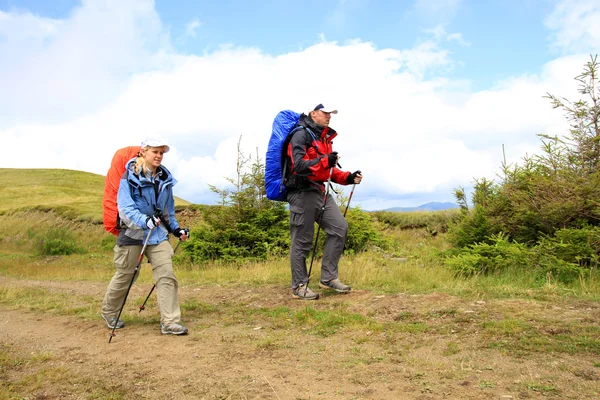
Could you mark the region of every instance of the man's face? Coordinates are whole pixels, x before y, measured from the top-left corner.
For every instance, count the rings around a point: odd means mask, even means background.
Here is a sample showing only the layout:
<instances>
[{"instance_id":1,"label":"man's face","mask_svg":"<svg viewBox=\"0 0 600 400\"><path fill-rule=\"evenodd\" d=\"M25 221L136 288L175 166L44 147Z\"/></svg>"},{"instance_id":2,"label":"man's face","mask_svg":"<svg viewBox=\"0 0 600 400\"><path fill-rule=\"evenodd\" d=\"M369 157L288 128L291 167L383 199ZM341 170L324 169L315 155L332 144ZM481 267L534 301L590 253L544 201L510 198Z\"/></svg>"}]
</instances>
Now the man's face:
<instances>
[{"instance_id":1,"label":"man's face","mask_svg":"<svg viewBox=\"0 0 600 400\"><path fill-rule=\"evenodd\" d=\"M311 112L311 116L313 120L318 126L323 127L328 127L329 125L330 120L331 116L331 113L327 113L320 110L316 110Z\"/></svg>"}]
</instances>

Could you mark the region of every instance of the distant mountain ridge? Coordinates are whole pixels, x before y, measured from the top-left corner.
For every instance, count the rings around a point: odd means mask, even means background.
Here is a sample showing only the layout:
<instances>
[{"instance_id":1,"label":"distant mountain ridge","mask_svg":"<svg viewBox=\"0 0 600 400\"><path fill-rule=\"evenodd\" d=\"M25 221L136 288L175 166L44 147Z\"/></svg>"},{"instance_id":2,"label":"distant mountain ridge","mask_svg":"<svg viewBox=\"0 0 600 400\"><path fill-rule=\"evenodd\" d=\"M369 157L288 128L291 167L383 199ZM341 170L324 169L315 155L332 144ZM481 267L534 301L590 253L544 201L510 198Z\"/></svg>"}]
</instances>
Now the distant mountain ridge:
<instances>
[{"instance_id":1,"label":"distant mountain ridge","mask_svg":"<svg viewBox=\"0 0 600 400\"><path fill-rule=\"evenodd\" d=\"M451 202L430 202L414 207L394 207L383 210L383 211L398 212L421 211L437 211L458 208L460 207L456 204Z\"/></svg>"}]
</instances>

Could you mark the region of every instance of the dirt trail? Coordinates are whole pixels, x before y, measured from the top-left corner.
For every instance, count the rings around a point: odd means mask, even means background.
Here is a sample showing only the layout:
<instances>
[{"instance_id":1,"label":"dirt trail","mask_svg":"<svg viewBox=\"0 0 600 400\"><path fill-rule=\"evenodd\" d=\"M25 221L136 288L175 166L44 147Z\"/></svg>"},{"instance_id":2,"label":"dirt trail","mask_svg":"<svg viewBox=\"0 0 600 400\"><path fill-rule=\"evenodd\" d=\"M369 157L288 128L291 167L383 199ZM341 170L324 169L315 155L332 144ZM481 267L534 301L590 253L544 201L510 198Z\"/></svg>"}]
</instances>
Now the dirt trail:
<instances>
[{"instance_id":1,"label":"dirt trail","mask_svg":"<svg viewBox=\"0 0 600 400\"><path fill-rule=\"evenodd\" d=\"M40 399L116 398L130 399L389 399L496 399L505 394L509 398L594 398L598 391L594 371L578 380L573 371L599 361L595 355L536 354L525 358L512 357L499 350L486 348L476 329L457 326L447 332L443 313L438 317L441 328L395 336L385 332L341 332L325 337L314 336L300 324L284 333L267 320L264 326L232 319L217 312L209 313L185 324L190 328L190 335L178 337L161 335L158 324L136 321L128 323L109 344L108 330L100 319L91 321L77 317L10 309L0 306L0 348L13 355L45 357L44 361L14 365L0 375L9 382L21 382L28 375L37 375L41 383L28 393L19 393L23 398ZM352 311L380 321L392 321L400 315L413 315L425 310L454 310L467 316L477 312L477 307L491 308L490 314L523 307L546 307L535 303L504 302L493 305L471 303L446 295L413 296L407 295L375 296L365 291L357 291L346 296L327 296L310 306L325 309L344 305ZM306 307L306 303L292 300L284 287L264 286L245 292L220 287L200 288L181 288L182 300L192 298L211 304L238 304L240 311L281 306L299 310ZM0 284L38 287L80 295L102 296L105 286L95 283L68 283L15 281L0 277ZM600 311L596 305L591 308L555 309L565 318L599 317ZM135 285L132 294L133 298L144 297L148 289L142 285ZM528 388L526 382L542 384L550 378L546 391ZM459 349L455 355L446 351L454 345Z\"/></svg>"}]
</instances>

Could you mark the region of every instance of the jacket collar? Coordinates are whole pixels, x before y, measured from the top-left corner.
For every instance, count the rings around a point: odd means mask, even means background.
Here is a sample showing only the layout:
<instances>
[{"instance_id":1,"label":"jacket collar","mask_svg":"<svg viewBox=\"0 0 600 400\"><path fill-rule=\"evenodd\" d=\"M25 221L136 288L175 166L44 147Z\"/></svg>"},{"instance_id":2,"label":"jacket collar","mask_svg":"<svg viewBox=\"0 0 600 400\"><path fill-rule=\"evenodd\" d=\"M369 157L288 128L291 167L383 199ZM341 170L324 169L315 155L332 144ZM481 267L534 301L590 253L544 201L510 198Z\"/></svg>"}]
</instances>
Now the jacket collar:
<instances>
[{"instance_id":1,"label":"jacket collar","mask_svg":"<svg viewBox=\"0 0 600 400\"><path fill-rule=\"evenodd\" d=\"M304 126L308 128L317 136L322 139L329 141L337 136L337 132L333 128L329 127L319 127L310 116L311 115L302 114L299 124Z\"/></svg>"},{"instance_id":2,"label":"jacket collar","mask_svg":"<svg viewBox=\"0 0 600 400\"><path fill-rule=\"evenodd\" d=\"M153 181L145 176L145 174L135 175L134 169L136 158L134 158L128 162L126 168L129 172L128 176L130 180L137 181L139 185L146 181L150 183ZM166 182L172 182L173 184L176 182L167 168L162 165L160 165L157 170L157 173L154 180L160 180Z\"/></svg>"}]
</instances>

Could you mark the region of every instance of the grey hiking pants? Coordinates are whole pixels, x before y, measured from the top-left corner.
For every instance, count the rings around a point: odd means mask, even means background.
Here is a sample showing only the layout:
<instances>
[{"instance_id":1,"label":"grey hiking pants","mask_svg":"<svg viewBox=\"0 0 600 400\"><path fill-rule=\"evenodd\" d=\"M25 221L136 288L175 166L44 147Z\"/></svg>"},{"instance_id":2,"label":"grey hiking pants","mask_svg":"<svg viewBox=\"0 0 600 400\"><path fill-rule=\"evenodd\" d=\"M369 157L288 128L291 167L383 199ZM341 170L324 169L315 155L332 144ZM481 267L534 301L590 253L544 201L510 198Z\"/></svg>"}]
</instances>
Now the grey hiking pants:
<instances>
[{"instance_id":1,"label":"grey hiking pants","mask_svg":"<svg viewBox=\"0 0 600 400\"><path fill-rule=\"evenodd\" d=\"M152 267L152 272L156 287L159 308L163 325L180 322L180 310L178 296L178 282L173 270L172 263L173 250L169 242L165 240L157 245L150 245L146 247L145 254ZM114 264L117 270L108 287L103 301L101 311L104 316L116 318L122 305L134 272L142 247L141 245L123 246L116 245L114 249Z\"/></svg>"},{"instance_id":2,"label":"grey hiking pants","mask_svg":"<svg viewBox=\"0 0 600 400\"><path fill-rule=\"evenodd\" d=\"M288 194L287 200L290 205L290 220L291 248L290 253L292 280L292 286L294 290L301 284L306 284L309 280L306 263L307 257L312 247L314 232L314 223L319 222L324 195L315 191L297 192ZM327 281L338 278L338 262L343 252L348 226L335 201L331 195L327 195L326 204L324 209L320 227L326 234L321 270L321 281Z\"/></svg>"}]
</instances>

